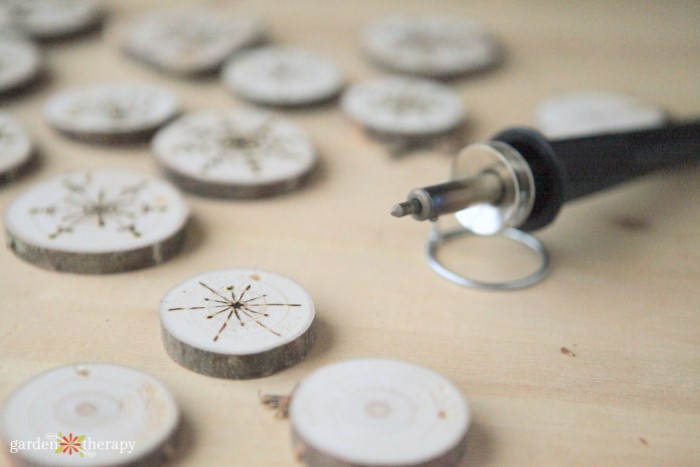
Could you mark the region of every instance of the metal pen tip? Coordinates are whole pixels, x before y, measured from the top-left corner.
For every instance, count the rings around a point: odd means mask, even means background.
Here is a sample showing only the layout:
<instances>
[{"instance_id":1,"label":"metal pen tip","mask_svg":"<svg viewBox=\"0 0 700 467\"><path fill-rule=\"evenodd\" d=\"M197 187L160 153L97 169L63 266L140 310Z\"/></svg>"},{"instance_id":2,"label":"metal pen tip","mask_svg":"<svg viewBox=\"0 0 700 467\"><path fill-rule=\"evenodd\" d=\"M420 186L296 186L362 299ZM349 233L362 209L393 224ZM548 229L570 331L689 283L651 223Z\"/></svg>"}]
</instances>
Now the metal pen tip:
<instances>
[{"instance_id":1,"label":"metal pen tip","mask_svg":"<svg viewBox=\"0 0 700 467\"><path fill-rule=\"evenodd\" d=\"M411 201L406 201L394 205L391 210L391 215L398 218L403 217L407 215L416 213L420 210L420 206L416 203Z\"/></svg>"}]
</instances>

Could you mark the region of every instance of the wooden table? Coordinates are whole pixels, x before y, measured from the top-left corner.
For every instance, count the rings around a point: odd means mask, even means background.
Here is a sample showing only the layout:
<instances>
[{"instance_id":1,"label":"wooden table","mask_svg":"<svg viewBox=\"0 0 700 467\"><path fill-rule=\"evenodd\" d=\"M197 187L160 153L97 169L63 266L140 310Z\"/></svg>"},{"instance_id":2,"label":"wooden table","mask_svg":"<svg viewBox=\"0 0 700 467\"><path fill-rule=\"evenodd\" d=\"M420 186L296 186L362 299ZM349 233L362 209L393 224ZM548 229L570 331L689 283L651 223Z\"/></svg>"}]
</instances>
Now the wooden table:
<instances>
[{"instance_id":1,"label":"wooden table","mask_svg":"<svg viewBox=\"0 0 700 467\"><path fill-rule=\"evenodd\" d=\"M332 106L285 113L311 135L323 156L322 176L300 193L262 201L221 201L186 195L195 219L184 252L161 266L131 273L97 276L51 273L21 261L5 248L0 253L0 400L31 376L55 366L84 361L114 362L156 375L172 389L184 412L191 444L173 466L294 465L287 422L277 420L258 403L258 391L284 393L317 367L345 359L371 357L401 359L432 368L454 381L470 400L474 415L466 461L473 465L696 465L700 460L700 192L697 168L646 178L566 207L555 224L538 235L553 254L551 277L523 292L494 293L463 289L438 277L428 266L423 251L430 225L390 217L388 209L413 187L437 182L448 177L449 157L428 152L394 161ZM627 92L661 104L679 119L700 114L700 2L589 1L579 2L485 0L305 1L241 0L224 4L233 11L261 15L276 42L299 45L334 57L353 82L380 75L357 51L360 27L380 14L399 11L469 15L492 27L508 53L502 66L490 72L450 83L470 108L469 140L482 140L509 124L532 124L533 106L551 92L596 89ZM251 266L289 275L304 285L316 300L319 324L318 340L309 357L297 366L261 380L229 381L200 376L177 365L164 353L159 334L158 303L166 291L188 277L213 269ZM144 80L176 91L187 110L241 106L215 78L189 82L159 74L121 56L110 31L113 24L157 2L131 1L111 2L107 34L44 47L51 79L32 94L3 103L1 107L26 123L40 146L43 164L41 169L0 189L0 208L32 184L69 169L93 167L127 167L157 174L148 146L106 147L72 142L56 134L42 119L42 105L51 94L67 86L112 80ZM479 267L487 258L467 258Z\"/></svg>"}]
</instances>

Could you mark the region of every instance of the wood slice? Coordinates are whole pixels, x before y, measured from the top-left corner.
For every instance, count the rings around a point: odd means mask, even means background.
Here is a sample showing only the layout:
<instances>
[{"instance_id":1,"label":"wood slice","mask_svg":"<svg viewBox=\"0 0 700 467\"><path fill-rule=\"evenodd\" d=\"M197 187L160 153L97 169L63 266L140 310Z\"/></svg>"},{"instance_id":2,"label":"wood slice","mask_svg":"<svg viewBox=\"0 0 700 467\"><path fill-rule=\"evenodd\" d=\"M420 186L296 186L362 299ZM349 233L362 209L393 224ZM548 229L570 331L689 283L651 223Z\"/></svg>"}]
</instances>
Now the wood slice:
<instances>
[{"instance_id":1,"label":"wood slice","mask_svg":"<svg viewBox=\"0 0 700 467\"><path fill-rule=\"evenodd\" d=\"M11 116L8 114L0 112L0 184L12 180L22 173L33 160L33 143L25 128Z\"/></svg>"},{"instance_id":2,"label":"wood slice","mask_svg":"<svg viewBox=\"0 0 700 467\"><path fill-rule=\"evenodd\" d=\"M126 54L139 61L162 71L181 76L195 76L218 71L226 59L236 51L261 41L265 34L261 22L257 19L237 15L233 16L222 10L203 7L191 8L181 8L153 11L133 19L122 28L121 35L122 48Z\"/></svg>"},{"instance_id":3,"label":"wood slice","mask_svg":"<svg viewBox=\"0 0 700 467\"><path fill-rule=\"evenodd\" d=\"M181 249L189 210L176 189L168 183L137 172L113 169L96 169L68 173L38 184L15 199L5 212L4 221L9 247L21 258L39 266L52 270L94 274L120 272L160 264Z\"/></svg>"},{"instance_id":4,"label":"wood slice","mask_svg":"<svg viewBox=\"0 0 700 467\"><path fill-rule=\"evenodd\" d=\"M151 466L160 464L174 451L179 423L179 410L173 396L163 384L151 376L129 368L110 364L87 363L60 367L39 375L25 383L9 396L3 408L1 426L2 437L14 464L20 466L65 466L88 465L92 467L109 466Z\"/></svg>"},{"instance_id":5,"label":"wood slice","mask_svg":"<svg viewBox=\"0 0 700 467\"><path fill-rule=\"evenodd\" d=\"M446 379L433 371L400 361L366 359L346 361L321 368L303 380L294 392L289 410L295 451L307 466L452 466L457 464L463 456L470 419L469 408L460 391Z\"/></svg>"},{"instance_id":6,"label":"wood slice","mask_svg":"<svg viewBox=\"0 0 700 467\"><path fill-rule=\"evenodd\" d=\"M45 108L45 118L51 126L72 138L89 142L102 143L119 143L145 141L160 127L179 114L179 105L175 96L168 91L148 85L129 83L107 83L83 87L73 88L58 93L49 100Z\"/></svg>"},{"instance_id":7,"label":"wood slice","mask_svg":"<svg viewBox=\"0 0 700 467\"><path fill-rule=\"evenodd\" d=\"M668 121L668 115L660 106L629 95L595 91L582 91L556 95L543 100L537 107L535 111L535 118L539 127L545 135L554 139L578 137L604 133L639 130L664 126Z\"/></svg>"},{"instance_id":8,"label":"wood slice","mask_svg":"<svg viewBox=\"0 0 700 467\"><path fill-rule=\"evenodd\" d=\"M310 176L317 164L317 153L311 141L298 126L286 119L261 112L249 110L212 110L198 112L186 115L159 131L153 140L152 147L156 159L169 177L184 190L210 197L237 198L255 198L282 194L301 187Z\"/></svg>"},{"instance_id":9,"label":"wood slice","mask_svg":"<svg viewBox=\"0 0 700 467\"><path fill-rule=\"evenodd\" d=\"M351 118L372 132L399 137L428 137L447 133L459 127L465 119L466 110L459 96L445 85L429 80L413 78L390 77L366 81L350 87L344 94L342 100L342 109Z\"/></svg>"},{"instance_id":10,"label":"wood slice","mask_svg":"<svg viewBox=\"0 0 700 467\"><path fill-rule=\"evenodd\" d=\"M314 342L314 324L315 311L312 299L300 285L288 278L268 272L252 269L234 269L211 272L192 278L172 289L161 302L160 311L162 333L165 349L172 359L183 366L196 372L215 377L235 379L255 378L269 375L295 364L305 357Z\"/></svg>"},{"instance_id":11,"label":"wood slice","mask_svg":"<svg viewBox=\"0 0 700 467\"><path fill-rule=\"evenodd\" d=\"M227 63L223 71L223 81L232 92L243 98L259 104L275 106L306 106L326 101L338 95L342 88L344 80L342 74L337 66L325 58L300 48L290 47L271 46L257 49L236 56Z\"/></svg>"},{"instance_id":12,"label":"wood slice","mask_svg":"<svg viewBox=\"0 0 700 467\"><path fill-rule=\"evenodd\" d=\"M10 34L0 38L0 96L16 92L32 83L39 75L41 68L41 57L37 48L29 42L20 39Z\"/></svg>"},{"instance_id":13,"label":"wood slice","mask_svg":"<svg viewBox=\"0 0 700 467\"><path fill-rule=\"evenodd\" d=\"M92 29L101 23L104 13L101 3L95 0L9 0L10 14L13 23L25 33L35 39L42 40L48 40L59 39L75 35Z\"/></svg>"},{"instance_id":14,"label":"wood slice","mask_svg":"<svg viewBox=\"0 0 700 467\"><path fill-rule=\"evenodd\" d=\"M492 34L482 25L470 19L433 15L392 15L375 21L365 28L362 35L362 46L366 55L375 63L392 71L433 78L446 78L482 70L493 65L500 57L499 46Z\"/></svg>"}]
</instances>

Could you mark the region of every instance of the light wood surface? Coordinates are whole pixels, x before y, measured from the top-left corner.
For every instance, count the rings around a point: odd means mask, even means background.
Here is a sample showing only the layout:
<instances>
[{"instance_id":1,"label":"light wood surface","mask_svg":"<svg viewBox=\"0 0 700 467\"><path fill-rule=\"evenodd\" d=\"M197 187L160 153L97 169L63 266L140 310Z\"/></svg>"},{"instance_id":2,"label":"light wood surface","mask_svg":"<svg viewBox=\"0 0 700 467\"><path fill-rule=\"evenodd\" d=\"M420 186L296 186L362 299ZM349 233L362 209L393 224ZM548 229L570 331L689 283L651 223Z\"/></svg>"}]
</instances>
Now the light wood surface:
<instances>
[{"instance_id":1,"label":"light wood surface","mask_svg":"<svg viewBox=\"0 0 700 467\"><path fill-rule=\"evenodd\" d=\"M552 276L533 288L517 292L491 293L463 289L440 278L429 268L423 253L429 225L389 216L389 208L415 186L435 183L448 177L449 157L426 152L400 160L391 159L332 106L284 113L309 132L323 156L323 174L302 192L260 201L221 201L186 195L196 217L184 252L161 266L124 274L97 276L51 273L19 260L7 249L0 250L0 401L25 380L54 366L83 361L118 363L152 374L170 386L185 415L191 444L173 466L294 466L288 425L260 406L257 392L285 393L317 367L349 358L395 358L430 367L455 382L471 402L474 416L466 460L471 465L697 465L700 459L700 190L698 169L688 169L644 179L566 207L554 225L539 234L552 253ZM451 82L472 111L467 138L481 141L509 124L531 123L535 104L551 92L593 89L628 92L659 103L679 118L700 115L700 2L587 1L581 2L483 0L309 1L243 1L215 3L263 17L276 42L298 45L333 57L354 81L380 75L357 51L360 27L380 14L397 11L434 12L475 17L495 30L507 51L503 65L490 72ZM159 333L158 303L168 289L190 277L213 269L256 267L292 277L308 290L317 306L318 339L307 360L265 379L230 381L203 376L180 367L166 356ZM40 170L0 188L0 208L34 183L67 170L91 167L123 167L158 173L147 145L113 148L69 141L49 128L41 117L46 98L64 87L110 80L138 80L160 84L177 93L188 110L242 105L215 79L187 81L158 74L123 57L113 39L114 23L151 6L151 1L109 1L111 12L106 34L44 47L50 79L31 93L0 105L28 125L40 148L43 162ZM486 268L486 258L466 255L453 247L451 261L464 260Z\"/></svg>"}]
</instances>

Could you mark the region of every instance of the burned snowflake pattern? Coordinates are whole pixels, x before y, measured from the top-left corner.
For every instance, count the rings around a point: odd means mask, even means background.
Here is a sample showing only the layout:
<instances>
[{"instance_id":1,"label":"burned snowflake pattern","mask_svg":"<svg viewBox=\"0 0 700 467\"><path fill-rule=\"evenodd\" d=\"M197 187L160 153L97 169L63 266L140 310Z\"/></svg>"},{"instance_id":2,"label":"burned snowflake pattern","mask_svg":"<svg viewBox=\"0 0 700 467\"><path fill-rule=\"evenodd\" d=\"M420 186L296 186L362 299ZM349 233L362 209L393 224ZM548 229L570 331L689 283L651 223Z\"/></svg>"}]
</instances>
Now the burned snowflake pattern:
<instances>
[{"instance_id":1,"label":"burned snowflake pattern","mask_svg":"<svg viewBox=\"0 0 700 467\"><path fill-rule=\"evenodd\" d=\"M57 93L46 103L45 112L47 121L55 128L79 139L95 137L107 138L112 137L114 141L154 130L176 115L179 107L176 97L167 90L146 85L126 83L105 83L83 88L73 88Z\"/></svg>"},{"instance_id":2,"label":"burned snowflake pattern","mask_svg":"<svg viewBox=\"0 0 700 467\"><path fill-rule=\"evenodd\" d=\"M34 207L30 209L30 216L40 216L54 220L55 228L48 234L48 238L52 240L72 233L84 226L90 226L125 234L134 238L142 237L142 232L139 227L139 221L152 213L163 212L167 211L167 205L155 202L154 203L143 201L140 195L148 184L148 180L142 180L132 184L127 184L117 187L95 184L91 174L87 171L81 180L67 178L62 181L63 194L57 202L43 206Z\"/></svg>"},{"instance_id":3,"label":"burned snowflake pattern","mask_svg":"<svg viewBox=\"0 0 700 467\"><path fill-rule=\"evenodd\" d=\"M453 52L458 52L470 47L474 47L481 36L479 28L447 21L440 21L433 19L423 23L419 22L406 24L404 28L397 28L393 45L397 48L409 52L423 55L427 58L446 51Z\"/></svg>"},{"instance_id":4,"label":"burned snowflake pattern","mask_svg":"<svg viewBox=\"0 0 700 467\"><path fill-rule=\"evenodd\" d=\"M458 49L461 47L468 47L474 41L468 36L448 31L437 31L433 29L423 28L416 28L414 29L408 29L396 38L394 43L397 48L405 49L426 55L427 56L441 51L445 49Z\"/></svg>"},{"instance_id":5,"label":"burned snowflake pattern","mask_svg":"<svg viewBox=\"0 0 700 467\"><path fill-rule=\"evenodd\" d=\"M218 317L223 318L222 323L212 340L216 343L234 317L237 324L242 328L252 325L259 327L280 338L281 334L267 326L262 320L270 316L271 312L270 308L281 307L300 307L302 304L276 303L267 303L267 294L260 294L254 290L251 283L240 287L240 291L236 285L230 285L219 291L201 281L197 283L210 293L209 297L204 298L205 303L197 306L168 308L167 311L175 312L180 311L201 311L205 313L205 319L210 320Z\"/></svg>"},{"instance_id":6,"label":"burned snowflake pattern","mask_svg":"<svg viewBox=\"0 0 700 467\"><path fill-rule=\"evenodd\" d=\"M459 126L466 114L460 96L446 86L431 80L399 77L390 77L367 81L354 85L344 95L342 105L344 112L362 124L369 130L389 135L408 135L417 136L434 135L452 130Z\"/></svg>"},{"instance_id":7,"label":"burned snowflake pattern","mask_svg":"<svg viewBox=\"0 0 700 467\"><path fill-rule=\"evenodd\" d=\"M213 44L226 38L228 30L222 25L215 25L212 21L205 18L201 18L173 17L162 25L162 29L157 34L156 38L170 46L184 55L193 54Z\"/></svg>"},{"instance_id":8,"label":"burned snowflake pattern","mask_svg":"<svg viewBox=\"0 0 700 467\"><path fill-rule=\"evenodd\" d=\"M430 113L438 107L438 101L430 96L417 94L410 92L398 92L378 97L374 102L375 105L397 115L402 115L411 113L416 114L423 114Z\"/></svg>"},{"instance_id":9,"label":"burned snowflake pattern","mask_svg":"<svg viewBox=\"0 0 700 467\"><path fill-rule=\"evenodd\" d=\"M95 118L110 121L116 124L122 124L141 120L147 117L151 112L154 105L156 105L156 97L150 93L140 92L132 93L105 93L101 95L88 95L81 99L76 99L65 112L73 117L88 118Z\"/></svg>"},{"instance_id":10,"label":"burned snowflake pattern","mask_svg":"<svg viewBox=\"0 0 700 467\"><path fill-rule=\"evenodd\" d=\"M236 164L242 162L253 175L262 176L264 162L276 159L296 159L299 155L297 146L293 144L297 138L290 135L281 135L274 133L274 119L268 118L257 125L245 128L238 125L230 119L222 118L217 121L215 125L205 126L185 123L180 130L187 135L184 140L172 147L173 154L189 157L194 154L204 155L200 171L205 174L223 165L230 163Z\"/></svg>"},{"instance_id":11,"label":"burned snowflake pattern","mask_svg":"<svg viewBox=\"0 0 700 467\"><path fill-rule=\"evenodd\" d=\"M226 12L216 8L200 7L185 7L151 12L134 20L128 28L124 41L125 51L159 68L179 74L197 74L205 72L214 72L229 55L242 47L258 40L262 32L259 22L255 19L239 16L232 17Z\"/></svg>"}]
</instances>

